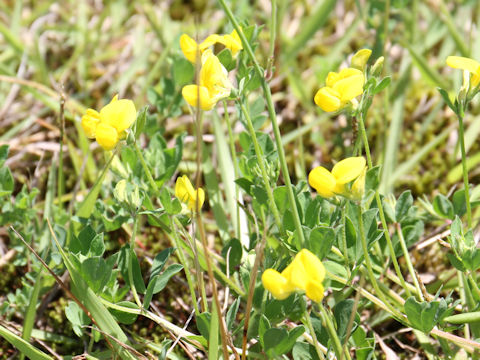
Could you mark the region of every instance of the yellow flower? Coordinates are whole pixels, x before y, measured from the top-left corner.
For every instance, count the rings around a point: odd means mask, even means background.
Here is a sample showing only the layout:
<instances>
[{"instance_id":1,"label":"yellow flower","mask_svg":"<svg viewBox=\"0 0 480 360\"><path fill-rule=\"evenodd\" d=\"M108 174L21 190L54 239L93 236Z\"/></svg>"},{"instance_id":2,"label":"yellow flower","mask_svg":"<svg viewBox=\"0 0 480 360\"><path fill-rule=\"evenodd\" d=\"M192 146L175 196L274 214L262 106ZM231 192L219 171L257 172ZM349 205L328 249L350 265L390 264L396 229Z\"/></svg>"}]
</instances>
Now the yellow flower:
<instances>
[{"instance_id":1,"label":"yellow flower","mask_svg":"<svg viewBox=\"0 0 480 360\"><path fill-rule=\"evenodd\" d=\"M186 175L182 175L184 176L177 178L175 189L175 195L179 200L187 205L188 209L192 211L196 211L197 207L197 200L198 202L198 210L202 207L205 199L205 195L204 191L201 187L195 191L190 181Z\"/></svg>"},{"instance_id":2,"label":"yellow flower","mask_svg":"<svg viewBox=\"0 0 480 360\"><path fill-rule=\"evenodd\" d=\"M348 104L347 103L363 93L363 88L365 80L363 72L354 68L344 68L339 73L335 72L330 72L327 77L326 82L326 86L318 90L314 98L315 103L326 112L331 112L339 110Z\"/></svg>"},{"instance_id":3,"label":"yellow flower","mask_svg":"<svg viewBox=\"0 0 480 360\"><path fill-rule=\"evenodd\" d=\"M136 118L136 109L134 104L131 100L123 99L119 100L116 94L109 104L105 106L98 112L92 109L87 109L81 120L82 126L88 138L95 138L101 147L105 150L111 150L115 147L119 140L126 136L126 130L132 125Z\"/></svg>"},{"instance_id":4,"label":"yellow flower","mask_svg":"<svg viewBox=\"0 0 480 360\"><path fill-rule=\"evenodd\" d=\"M209 47L213 45L218 42L222 37L216 34L209 35L199 46L196 41L186 34L182 34L180 38L180 46L183 53L188 60L195 65L197 57L201 58L202 53Z\"/></svg>"},{"instance_id":5,"label":"yellow flower","mask_svg":"<svg viewBox=\"0 0 480 360\"><path fill-rule=\"evenodd\" d=\"M359 70L364 71L367 62L371 55L372 51L369 49L362 49L356 52L351 60L351 67Z\"/></svg>"},{"instance_id":6,"label":"yellow flower","mask_svg":"<svg viewBox=\"0 0 480 360\"><path fill-rule=\"evenodd\" d=\"M202 56L202 67L199 76L199 85L187 85L182 90L182 94L184 98L191 106L195 107L199 106L204 110L211 110L218 101L229 96L231 91L232 86L228 78L228 73L215 55L210 50L206 50Z\"/></svg>"},{"instance_id":7,"label":"yellow flower","mask_svg":"<svg viewBox=\"0 0 480 360\"><path fill-rule=\"evenodd\" d=\"M471 87L474 88L480 83L480 63L472 59L464 57L453 56L449 56L446 60L447 65L452 68L459 69L469 72L472 76L470 80ZM464 87L465 85L465 76L464 79Z\"/></svg>"},{"instance_id":8,"label":"yellow flower","mask_svg":"<svg viewBox=\"0 0 480 360\"><path fill-rule=\"evenodd\" d=\"M262 281L263 285L276 299L281 300L285 299L295 291L305 291L307 296L314 301L318 302L322 300L324 289L322 283L325 277L325 269L321 261L312 253L306 249L302 249L295 257L291 264L286 267L281 273L273 269L267 269L262 275Z\"/></svg>"},{"instance_id":9,"label":"yellow flower","mask_svg":"<svg viewBox=\"0 0 480 360\"><path fill-rule=\"evenodd\" d=\"M235 57L243 48L241 40L236 30L233 30L231 34L227 34L222 36L218 39L218 42L224 45L225 47L231 51L233 57Z\"/></svg>"},{"instance_id":10,"label":"yellow flower","mask_svg":"<svg viewBox=\"0 0 480 360\"><path fill-rule=\"evenodd\" d=\"M346 195L345 185L360 177L365 170L366 166L366 160L362 157L351 157L340 161L334 166L331 172L321 166L314 168L309 174L308 180L310 185L316 190L319 195L326 198L332 197L336 194L341 194ZM356 196L361 187L361 180L351 189L355 196ZM364 186L364 179L363 177L363 188Z\"/></svg>"}]
</instances>

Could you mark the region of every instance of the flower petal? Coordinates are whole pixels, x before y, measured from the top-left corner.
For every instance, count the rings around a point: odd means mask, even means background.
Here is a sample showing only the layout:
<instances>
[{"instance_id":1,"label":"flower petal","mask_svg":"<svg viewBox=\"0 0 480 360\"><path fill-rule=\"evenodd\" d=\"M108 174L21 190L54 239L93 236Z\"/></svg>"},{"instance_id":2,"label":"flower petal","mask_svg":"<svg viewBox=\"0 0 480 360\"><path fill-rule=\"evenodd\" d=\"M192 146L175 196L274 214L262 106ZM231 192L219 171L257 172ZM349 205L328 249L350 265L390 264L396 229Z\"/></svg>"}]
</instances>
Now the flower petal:
<instances>
[{"instance_id":1,"label":"flower petal","mask_svg":"<svg viewBox=\"0 0 480 360\"><path fill-rule=\"evenodd\" d=\"M454 56L449 56L446 60L447 65L453 68L458 69L467 70L472 73L476 75L480 75L480 63L472 59L464 57Z\"/></svg>"},{"instance_id":2,"label":"flower petal","mask_svg":"<svg viewBox=\"0 0 480 360\"><path fill-rule=\"evenodd\" d=\"M306 288L306 294L312 301L319 302L323 299L324 295L324 288L321 282L311 281L307 283Z\"/></svg>"},{"instance_id":3,"label":"flower petal","mask_svg":"<svg viewBox=\"0 0 480 360\"><path fill-rule=\"evenodd\" d=\"M100 146L105 150L111 150L115 147L119 140L117 130L112 126L104 122L100 122L96 128L96 139Z\"/></svg>"},{"instance_id":4,"label":"flower petal","mask_svg":"<svg viewBox=\"0 0 480 360\"><path fill-rule=\"evenodd\" d=\"M92 109L87 109L85 115L83 115L81 121L82 127L87 137L92 139L95 138L96 134L96 128L100 121L100 114L96 111Z\"/></svg>"},{"instance_id":5,"label":"flower petal","mask_svg":"<svg viewBox=\"0 0 480 360\"><path fill-rule=\"evenodd\" d=\"M339 110L341 106L340 94L336 91L329 87L324 87L319 89L316 94L314 98L314 102L323 110L327 112L333 112Z\"/></svg>"},{"instance_id":6,"label":"flower petal","mask_svg":"<svg viewBox=\"0 0 480 360\"><path fill-rule=\"evenodd\" d=\"M180 47L184 55L191 63L195 64L197 59L200 60L200 54L201 52L199 47L196 42L196 41L186 34L182 34L180 38Z\"/></svg>"},{"instance_id":7,"label":"flower petal","mask_svg":"<svg viewBox=\"0 0 480 360\"><path fill-rule=\"evenodd\" d=\"M349 157L339 162L334 166L332 170L332 174L336 180L337 183L341 184L345 184L350 182L357 178L361 174L365 167L366 163L365 158L361 157Z\"/></svg>"},{"instance_id":8,"label":"flower petal","mask_svg":"<svg viewBox=\"0 0 480 360\"><path fill-rule=\"evenodd\" d=\"M209 92L207 88L203 86L191 85L187 85L182 88L182 94L187 103L194 107L198 107L199 105L202 109L207 111L212 109L215 104L212 100L210 96Z\"/></svg>"},{"instance_id":9,"label":"flower petal","mask_svg":"<svg viewBox=\"0 0 480 360\"><path fill-rule=\"evenodd\" d=\"M336 184L336 180L333 174L329 171L323 167L320 166L315 168L309 173L308 180L309 184L316 190L319 195L325 198L334 197L334 191Z\"/></svg>"},{"instance_id":10,"label":"flower petal","mask_svg":"<svg viewBox=\"0 0 480 360\"><path fill-rule=\"evenodd\" d=\"M307 249L302 249L297 255L297 256L302 264L309 279L320 283L324 280L326 272L323 264L318 257L311 252Z\"/></svg>"},{"instance_id":11,"label":"flower petal","mask_svg":"<svg viewBox=\"0 0 480 360\"><path fill-rule=\"evenodd\" d=\"M351 60L351 67L363 71L372 53L373 52L369 49L361 49L355 53Z\"/></svg>"},{"instance_id":12,"label":"flower petal","mask_svg":"<svg viewBox=\"0 0 480 360\"><path fill-rule=\"evenodd\" d=\"M118 133L121 133L127 129L135 122L137 113L133 101L127 99L115 100L114 96L114 100L100 110L100 116L101 122L108 124L116 129Z\"/></svg>"},{"instance_id":13,"label":"flower petal","mask_svg":"<svg viewBox=\"0 0 480 360\"><path fill-rule=\"evenodd\" d=\"M279 272L273 269L266 269L262 275L262 283L265 289L269 291L276 299L281 300L286 299L293 292L289 285L287 279L282 276Z\"/></svg>"},{"instance_id":14,"label":"flower petal","mask_svg":"<svg viewBox=\"0 0 480 360\"><path fill-rule=\"evenodd\" d=\"M363 73L358 74L346 77L339 80L334 84L333 89L337 91L340 95L340 101L343 103L349 101L363 93L363 88L365 80ZM355 68L350 70L356 70Z\"/></svg>"}]
</instances>

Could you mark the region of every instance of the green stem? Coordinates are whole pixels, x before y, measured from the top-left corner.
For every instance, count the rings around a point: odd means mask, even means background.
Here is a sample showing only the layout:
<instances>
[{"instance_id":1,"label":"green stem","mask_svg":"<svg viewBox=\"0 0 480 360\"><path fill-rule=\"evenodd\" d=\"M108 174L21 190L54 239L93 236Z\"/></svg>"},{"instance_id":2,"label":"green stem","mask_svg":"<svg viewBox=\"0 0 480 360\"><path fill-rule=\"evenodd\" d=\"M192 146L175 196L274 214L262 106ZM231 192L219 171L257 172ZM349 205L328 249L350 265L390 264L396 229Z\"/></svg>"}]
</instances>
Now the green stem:
<instances>
[{"instance_id":1,"label":"green stem","mask_svg":"<svg viewBox=\"0 0 480 360\"><path fill-rule=\"evenodd\" d=\"M351 274L350 271L350 267L348 255L348 250L346 236L346 216L345 212L346 212L345 206L343 206L342 209L342 240L343 254L347 271L347 275L349 279Z\"/></svg>"},{"instance_id":2,"label":"green stem","mask_svg":"<svg viewBox=\"0 0 480 360\"><path fill-rule=\"evenodd\" d=\"M177 231L174 231L172 236L166 235L173 240L173 243L177 250L176 253L184 269L188 285L192 299L193 305L195 310L195 314L200 314L198 306L194 283L193 284L191 272L181 246L179 242L178 233Z\"/></svg>"},{"instance_id":3,"label":"green stem","mask_svg":"<svg viewBox=\"0 0 480 360\"><path fill-rule=\"evenodd\" d=\"M364 258L367 269L368 275L376 293L383 302L392 312L397 314L398 317L401 317L401 314L389 303L384 294L381 290L374 275L370 258L368 250L367 242L365 234L361 207L358 205L358 221L361 241L362 249L364 254Z\"/></svg>"},{"instance_id":4,"label":"green stem","mask_svg":"<svg viewBox=\"0 0 480 360\"><path fill-rule=\"evenodd\" d=\"M135 140L134 145L134 146L137 156L139 159L143 169L146 175L150 185L154 192L154 195L157 196L159 195L159 190L157 185L154 180L150 170L149 169L142 154L138 145L136 141Z\"/></svg>"},{"instance_id":5,"label":"green stem","mask_svg":"<svg viewBox=\"0 0 480 360\"><path fill-rule=\"evenodd\" d=\"M472 218L470 202L469 189L469 184L467 164L465 147L464 140L464 131L463 116L457 114L459 122L459 136L461 153L462 163L463 178L464 184L464 189L467 213L467 220L468 228L471 229L472 227Z\"/></svg>"},{"instance_id":6,"label":"green stem","mask_svg":"<svg viewBox=\"0 0 480 360\"><path fill-rule=\"evenodd\" d=\"M244 291L240 289L240 287L229 278L221 271L219 267L212 263L214 273L226 284L236 293L241 297L245 297L246 295ZM194 259L197 254L191 249L190 249L185 242L182 246L191 250L190 255ZM198 251L198 256L204 258L205 256L203 250L199 247ZM183 228L183 226L177 218L173 218L175 222L178 227ZM184 233L190 238L189 240L193 241L188 233ZM195 240L196 242L199 240ZM218 262L218 257L217 260Z\"/></svg>"},{"instance_id":7,"label":"green stem","mask_svg":"<svg viewBox=\"0 0 480 360\"><path fill-rule=\"evenodd\" d=\"M453 324L463 324L480 322L480 312L469 312L465 313L459 314L449 316L443 319L444 322L447 322Z\"/></svg>"},{"instance_id":8,"label":"green stem","mask_svg":"<svg viewBox=\"0 0 480 360\"><path fill-rule=\"evenodd\" d=\"M229 140L230 149L234 168L234 172L235 180L238 176L238 165L235 146L235 142L227 106L227 103L224 99L223 103L224 107L224 118L227 125ZM236 209L236 213L237 225L235 230L236 232L236 236L239 240L241 237L240 210L240 208L237 203ZM235 183L235 193L236 201L239 202L239 188L237 183Z\"/></svg>"},{"instance_id":9,"label":"green stem","mask_svg":"<svg viewBox=\"0 0 480 360\"><path fill-rule=\"evenodd\" d=\"M302 245L305 244L305 239L296 203L288 170L288 168L282 143L282 139L278 124L277 122L275 110L272 98L270 88L264 76L264 73L257 60L250 45L242 31L238 22L229 7L226 5L225 0L218 0L224 10L227 16L236 30L242 42L243 47L247 53L254 65L254 69L261 80L263 90L266 100L270 121L271 119L275 140L285 184L287 189L287 193L290 207L293 215L296 229Z\"/></svg>"},{"instance_id":10,"label":"green stem","mask_svg":"<svg viewBox=\"0 0 480 360\"><path fill-rule=\"evenodd\" d=\"M253 143L255 152L261 172L261 175L265 186L271 209L275 219L275 222L278 228L280 233L283 233L282 221L273 196L273 191L271 187L269 178L266 169L262 149L261 149L256 136L255 130L252 123L251 118L244 104L240 101L238 101L242 112L247 122L248 131L250 132L251 139Z\"/></svg>"},{"instance_id":11,"label":"green stem","mask_svg":"<svg viewBox=\"0 0 480 360\"><path fill-rule=\"evenodd\" d=\"M424 298L413 266L410 258L407 246L405 241L400 223L396 223L396 227L399 241L402 249L409 273L413 280L419 300L423 302ZM411 296L409 288L405 285L404 289L408 297Z\"/></svg>"},{"instance_id":12,"label":"green stem","mask_svg":"<svg viewBox=\"0 0 480 360\"><path fill-rule=\"evenodd\" d=\"M275 47L276 38L277 26L277 0L271 0L271 15L270 32L270 36L269 61L273 62Z\"/></svg>"},{"instance_id":13,"label":"green stem","mask_svg":"<svg viewBox=\"0 0 480 360\"><path fill-rule=\"evenodd\" d=\"M133 296L136 302L140 309L144 308L143 307L138 295L133 278L133 268L132 268L135 244L135 240L138 224L138 216L136 213L134 216L134 220L132 233L130 243L130 247L128 267L128 275L131 288Z\"/></svg>"},{"instance_id":14,"label":"green stem","mask_svg":"<svg viewBox=\"0 0 480 360\"><path fill-rule=\"evenodd\" d=\"M306 309L305 313L304 320L309 332L310 332L312 339L312 341L319 359L325 359L324 355L321 348L320 349L319 343L316 336L311 319L309 312Z\"/></svg>"},{"instance_id":15,"label":"green stem","mask_svg":"<svg viewBox=\"0 0 480 360\"><path fill-rule=\"evenodd\" d=\"M389 232L383 208L383 205L381 201L379 192L377 187L375 193L375 197L379 214L387 244L392 262L394 266L395 271L402 285L402 288L408 293L408 289L397 260L395 252L391 238ZM362 114L358 117L360 128L360 130L364 146L367 159L368 168L370 169L373 167L367 135L363 118Z\"/></svg>"},{"instance_id":16,"label":"green stem","mask_svg":"<svg viewBox=\"0 0 480 360\"><path fill-rule=\"evenodd\" d=\"M318 304L322 317L322 318L326 325L327 331L332 342L333 346L337 359L340 359L343 353L343 348L335 328L331 320L329 315L321 302L318 303Z\"/></svg>"},{"instance_id":17,"label":"green stem","mask_svg":"<svg viewBox=\"0 0 480 360\"><path fill-rule=\"evenodd\" d=\"M470 282L471 286L472 286L475 293L476 293L477 297L480 297L480 289L477 284L477 283L474 278L473 279L472 273L468 273L467 277Z\"/></svg>"}]
</instances>

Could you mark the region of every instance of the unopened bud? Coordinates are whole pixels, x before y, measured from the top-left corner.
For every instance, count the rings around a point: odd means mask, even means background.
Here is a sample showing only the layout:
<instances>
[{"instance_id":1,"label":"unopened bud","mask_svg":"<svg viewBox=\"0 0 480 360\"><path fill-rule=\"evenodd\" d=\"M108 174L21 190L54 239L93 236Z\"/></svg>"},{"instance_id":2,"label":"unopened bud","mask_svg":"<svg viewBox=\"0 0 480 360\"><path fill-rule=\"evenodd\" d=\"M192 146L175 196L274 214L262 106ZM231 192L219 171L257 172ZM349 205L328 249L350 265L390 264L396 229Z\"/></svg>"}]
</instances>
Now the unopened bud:
<instances>
[{"instance_id":1,"label":"unopened bud","mask_svg":"<svg viewBox=\"0 0 480 360\"><path fill-rule=\"evenodd\" d=\"M364 71L367 62L371 55L372 51L369 49L362 49L355 53L351 60L351 67L355 68L359 70Z\"/></svg>"},{"instance_id":2,"label":"unopened bud","mask_svg":"<svg viewBox=\"0 0 480 360\"><path fill-rule=\"evenodd\" d=\"M372 67L371 71L371 75L374 76L379 76L383 70L384 58L383 56L382 56L378 58Z\"/></svg>"}]
</instances>

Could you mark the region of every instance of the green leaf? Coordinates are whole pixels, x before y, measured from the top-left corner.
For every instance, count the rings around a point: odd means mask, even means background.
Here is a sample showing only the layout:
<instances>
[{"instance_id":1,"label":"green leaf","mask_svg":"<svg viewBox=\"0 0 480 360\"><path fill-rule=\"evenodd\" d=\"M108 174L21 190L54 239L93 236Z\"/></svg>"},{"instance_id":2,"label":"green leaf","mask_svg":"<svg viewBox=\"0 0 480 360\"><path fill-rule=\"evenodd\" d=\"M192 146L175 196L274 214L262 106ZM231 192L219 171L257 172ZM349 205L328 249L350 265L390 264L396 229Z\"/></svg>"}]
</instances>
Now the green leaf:
<instances>
[{"instance_id":1,"label":"green leaf","mask_svg":"<svg viewBox=\"0 0 480 360\"><path fill-rule=\"evenodd\" d=\"M164 266L166 262L170 256L175 250L175 248L171 247L161 251L160 253L155 256L151 269L151 273L150 278L151 278L157 275L162 271Z\"/></svg>"},{"instance_id":2,"label":"green leaf","mask_svg":"<svg viewBox=\"0 0 480 360\"><path fill-rule=\"evenodd\" d=\"M232 330L234 326L237 313L240 305L241 300L240 296L234 300L234 301L230 306L226 315L226 322L227 330L231 331Z\"/></svg>"},{"instance_id":3,"label":"green leaf","mask_svg":"<svg viewBox=\"0 0 480 360\"><path fill-rule=\"evenodd\" d=\"M104 259L101 257L92 257L84 260L81 264L81 271L84 278L87 283L92 290L92 291L96 293L101 291L111 277L112 268L108 266Z\"/></svg>"},{"instance_id":4,"label":"green leaf","mask_svg":"<svg viewBox=\"0 0 480 360\"><path fill-rule=\"evenodd\" d=\"M159 292L164 289L171 277L182 270L183 269L183 265L177 264L173 264L168 267L162 274L158 276L155 282L154 291L153 289L153 294L155 294Z\"/></svg>"},{"instance_id":5,"label":"green leaf","mask_svg":"<svg viewBox=\"0 0 480 360\"><path fill-rule=\"evenodd\" d=\"M8 157L9 149L9 145L1 145L0 148L0 166L1 168Z\"/></svg>"},{"instance_id":6,"label":"green leaf","mask_svg":"<svg viewBox=\"0 0 480 360\"><path fill-rule=\"evenodd\" d=\"M424 332L424 333L428 334L438 322L439 315L446 310L446 305L442 307L441 311L439 311L440 306L440 302L436 301L430 302L417 302L413 296L408 298L404 306L406 314L413 327Z\"/></svg>"},{"instance_id":7,"label":"green leaf","mask_svg":"<svg viewBox=\"0 0 480 360\"><path fill-rule=\"evenodd\" d=\"M5 167L1 167L3 168L0 168L0 196L8 195L12 193L14 188L14 180L9 168Z\"/></svg>"},{"instance_id":8,"label":"green leaf","mask_svg":"<svg viewBox=\"0 0 480 360\"><path fill-rule=\"evenodd\" d=\"M135 123L134 128L135 139L138 139L141 133L142 133L145 126L147 115L148 110L148 106L144 106L140 111L139 115L138 115Z\"/></svg>"},{"instance_id":9,"label":"green leaf","mask_svg":"<svg viewBox=\"0 0 480 360\"><path fill-rule=\"evenodd\" d=\"M201 335L207 340L209 340L210 327L211 319L211 313L209 312L205 312L196 316L196 322L197 328Z\"/></svg>"},{"instance_id":10,"label":"green leaf","mask_svg":"<svg viewBox=\"0 0 480 360\"><path fill-rule=\"evenodd\" d=\"M439 87L437 87L437 89L445 102L450 109L455 113L457 114L458 112L458 110L456 106L452 103L448 94L447 91Z\"/></svg>"},{"instance_id":11,"label":"green leaf","mask_svg":"<svg viewBox=\"0 0 480 360\"><path fill-rule=\"evenodd\" d=\"M378 165L379 166L375 166L367 171L365 181L365 192L367 192L370 190L376 190L379 184L380 180L380 171L381 167Z\"/></svg>"},{"instance_id":12,"label":"green leaf","mask_svg":"<svg viewBox=\"0 0 480 360\"><path fill-rule=\"evenodd\" d=\"M23 354L32 360L53 360L53 358L41 351L37 349L32 345L27 342L4 327L0 325L0 336L6 340Z\"/></svg>"},{"instance_id":13,"label":"green leaf","mask_svg":"<svg viewBox=\"0 0 480 360\"><path fill-rule=\"evenodd\" d=\"M277 353L275 350L276 347L288 339L288 332L284 329L275 328L271 328L266 331L263 336L263 343L264 349L267 354L271 358L281 355L281 353Z\"/></svg>"},{"instance_id":14,"label":"green leaf","mask_svg":"<svg viewBox=\"0 0 480 360\"><path fill-rule=\"evenodd\" d=\"M231 51L229 49L225 48L217 54L217 57L220 61L227 71L229 71L233 70L236 66L236 62L232 55Z\"/></svg>"},{"instance_id":15,"label":"green leaf","mask_svg":"<svg viewBox=\"0 0 480 360\"><path fill-rule=\"evenodd\" d=\"M466 212L465 189L460 189L455 192L452 197L453 209L454 214L459 217L463 216Z\"/></svg>"},{"instance_id":16,"label":"green leaf","mask_svg":"<svg viewBox=\"0 0 480 360\"><path fill-rule=\"evenodd\" d=\"M243 252L242 246L239 240L234 237L227 242L223 248L221 253L225 260L225 264L229 264L229 273L232 274L237 266L241 263ZM228 254L228 259L226 258Z\"/></svg>"},{"instance_id":17,"label":"green leaf","mask_svg":"<svg viewBox=\"0 0 480 360\"><path fill-rule=\"evenodd\" d=\"M114 308L110 308L109 310L110 312L118 322L128 325L133 324L136 320L139 314L135 314L122 311ZM139 309L138 305L132 302L127 301L123 301L116 304L120 306L137 310L139 310Z\"/></svg>"},{"instance_id":18,"label":"green leaf","mask_svg":"<svg viewBox=\"0 0 480 360\"><path fill-rule=\"evenodd\" d=\"M408 212L412 206L413 204L413 198L410 190L407 190L402 193L399 197L396 204L395 209L396 219L398 222L402 222L403 218L405 218Z\"/></svg>"},{"instance_id":19,"label":"green leaf","mask_svg":"<svg viewBox=\"0 0 480 360\"><path fill-rule=\"evenodd\" d=\"M127 243L120 251L118 261L118 266L122 274L124 281L131 287L128 274L128 261L132 261L132 269L133 281L136 289L138 293L145 294L146 290L143 278L141 273L141 269L139 264L138 259L134 251L130 249L130 247Z\"/></svg>"},{"instance_id":20,"label":"green leaf","mask_svg":"<svg viewBox=\"0 0 480 360\"><path fill-rule=\"evenodd\" d=\"M335 234L332 228L323 226L321 226L313 229L310 233L307 244L307 248L311 251L320 259L322 259L328 255L333 244L335 240Z\"/></svg>"},{"instance_id":21,"label":"green leaf","mask_svg":"<svg viewBox=\"0 0 480 360\"><path fill-rule=\"evenodd\" d=\"M371 95L375 95L382 91L383 90L389 85L391 81L391 77L390 76L386 76L388 77L383 78L374 89L371 94Z\"/></svg>"},{"instance_id":22,"label":"green leaf","mask_svg":"<svg viewBox=\"0 0 480 360\"><path fill-rule=\"evenodd\" d=\"M355 301L352 299L347 299L337 303L333 309L334 315L336 321L337 327L337 332L339 336L341 341L344 342L347 330L348 325L353 309ZM359 318L358 314L355 314L353 325L351 332L353 333L356 329L359 323Z\"/></svg>"},{"instance_id":23,"label":"green leaf","mask_svg":"<svg viewBox=\"0 0 480 360\"><path fill-rule=\"evenodd\" d=\"M175 83L177 87L181 87L192 82L195 74L195 69L193 65L186 59L182 57L174 58L173 67L172 65L173 76Z\"/></svg>"},{"instance_id":24,"label":"green leaf","mask_svg":"<svg viewBox=\"0 0 480 360\"><path fill-rule=\"evenodd\" d=\"M77 303L73 301L69 301L67 306L65 309L65 313L68 320L72 323L74 332L77 336L82 337L84 332L82 327L91 323L91 319L86 315Z\"/></svg>"},{"instance_id":25,"label":"green leaf","mask_svg":"<svg viewBox=\"0 0 480 360\"><path fill-rule=\"evenodd\" d=\"M448 219L453 219L454 217L454 207L447 197L441 194L438 194L434 199L433 203L433 207L436 213L441 217Z\"/></svg>"}]
</instances>

